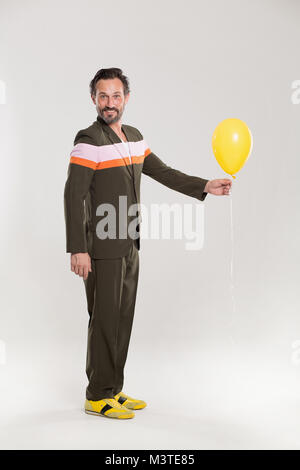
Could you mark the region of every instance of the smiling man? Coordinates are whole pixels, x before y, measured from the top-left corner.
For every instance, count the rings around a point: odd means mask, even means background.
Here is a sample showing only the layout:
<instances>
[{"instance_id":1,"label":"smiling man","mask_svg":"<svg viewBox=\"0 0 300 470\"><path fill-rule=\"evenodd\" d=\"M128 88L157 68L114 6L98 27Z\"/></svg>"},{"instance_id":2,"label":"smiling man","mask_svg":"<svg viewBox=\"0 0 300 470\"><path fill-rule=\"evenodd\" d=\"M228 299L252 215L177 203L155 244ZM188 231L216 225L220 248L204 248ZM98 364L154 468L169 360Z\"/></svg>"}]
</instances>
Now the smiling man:
<instances>
[{"instance_id":1,"label":"smiling man","mask_svg":"<svg viewBox=\"0 0 300 470\"><path fill-rule=\"evenodd\" d=\"M89 318L86 371L89 383L86 390L85 413L113 418L124 419L135 417L134 410L145 408L146 402L123 393L124 370L133 322L139 272L140 228L140 180L143 173L171 189L202 201L206 198L207 194L228 195L232 184L231 179L220 179L210 180L185 174L167 165L152 152L140 131L133 126L122 124L121 118L130 95L128 79L119 68L100 69L90 83L90 94L97 111L97 119L88 127L79 131L75 137L73 149L71 153L64 193L64 206L66 229L66 251L71 254L71 270L83 278L85 288ZM120 196L127 199L126 207L120 203Z\"/></svg>"}]
</instances>

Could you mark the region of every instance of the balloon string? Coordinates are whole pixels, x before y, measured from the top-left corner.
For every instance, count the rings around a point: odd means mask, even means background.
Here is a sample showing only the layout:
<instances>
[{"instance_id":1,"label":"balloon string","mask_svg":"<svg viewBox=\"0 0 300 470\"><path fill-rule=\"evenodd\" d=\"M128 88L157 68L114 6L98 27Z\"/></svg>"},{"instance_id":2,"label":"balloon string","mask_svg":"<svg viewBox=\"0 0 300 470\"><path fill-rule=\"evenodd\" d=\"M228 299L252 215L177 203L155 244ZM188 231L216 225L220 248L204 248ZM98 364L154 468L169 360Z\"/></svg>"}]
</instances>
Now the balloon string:
<instances>
[{"instance_id":1,"label":"balloon string","mask_svg":"<svg viewBox=\"0 0 300 470\"><path fill-rule=\"evenodd\" d=\"M230 285L231 289L232 309L231 322L230 327L231 331L230 333L230 337L232 344L236 344L236 342L233 337L232 331L233 325L233 321L235 317L236 311L236 306L234 294L233 270L234 241L233 238L233 213L232 198L232 194L230 190L230 209L231 231L231 253L230 274Z\"/></svg>"}]
</instances>

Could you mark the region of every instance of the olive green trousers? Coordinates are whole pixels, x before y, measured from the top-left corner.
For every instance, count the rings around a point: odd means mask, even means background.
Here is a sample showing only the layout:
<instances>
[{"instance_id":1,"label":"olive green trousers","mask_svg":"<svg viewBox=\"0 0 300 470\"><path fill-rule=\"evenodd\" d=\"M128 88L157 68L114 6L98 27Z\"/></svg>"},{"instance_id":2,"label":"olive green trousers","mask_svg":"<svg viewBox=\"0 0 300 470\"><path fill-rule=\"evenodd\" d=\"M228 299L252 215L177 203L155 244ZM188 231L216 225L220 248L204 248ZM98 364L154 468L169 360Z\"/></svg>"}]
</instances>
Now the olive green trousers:
<instances>
[{"instance_id":1,"label":"olive green trousers","mask_svg":"<svg viewBox=\"0 0 300 470\"><path fill-rule=\"evenodd\" d=\"M139 271L139 254L136 241L134 241L129 253L125 256L119 258L101 259L91 259L92 272L89 272L88 277L84 282L87 300L87 307L89 315L86 372L89 382L86 391L86 399L95 401L105 398L112 398L122 390L124 378L124 368L127 356L134 315Z\"/></svg>"}]
</instances>

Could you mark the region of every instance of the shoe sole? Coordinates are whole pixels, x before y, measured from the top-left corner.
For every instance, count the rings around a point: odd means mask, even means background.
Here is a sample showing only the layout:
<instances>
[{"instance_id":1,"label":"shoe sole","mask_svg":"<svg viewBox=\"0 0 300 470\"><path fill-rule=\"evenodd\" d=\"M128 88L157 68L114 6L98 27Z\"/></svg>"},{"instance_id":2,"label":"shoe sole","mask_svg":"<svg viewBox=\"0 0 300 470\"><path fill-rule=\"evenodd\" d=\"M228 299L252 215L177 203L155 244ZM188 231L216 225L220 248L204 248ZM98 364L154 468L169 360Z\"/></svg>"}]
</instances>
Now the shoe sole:
<instances>
[{"instance_id":1,"label":"shoe sole","mask_svg":"<svg viewBox=\"0 0 300 470\"><path fill-rule=\"evenodd\" d=\"M87 414L99 416L108 418L113 419L127 419L134 418L135 415L127 414L126 413L118 417L112 417L108 415L104 415L100 413L92 411L86 410L85 411L86 415Z\"/></svg>"}]
</instances>

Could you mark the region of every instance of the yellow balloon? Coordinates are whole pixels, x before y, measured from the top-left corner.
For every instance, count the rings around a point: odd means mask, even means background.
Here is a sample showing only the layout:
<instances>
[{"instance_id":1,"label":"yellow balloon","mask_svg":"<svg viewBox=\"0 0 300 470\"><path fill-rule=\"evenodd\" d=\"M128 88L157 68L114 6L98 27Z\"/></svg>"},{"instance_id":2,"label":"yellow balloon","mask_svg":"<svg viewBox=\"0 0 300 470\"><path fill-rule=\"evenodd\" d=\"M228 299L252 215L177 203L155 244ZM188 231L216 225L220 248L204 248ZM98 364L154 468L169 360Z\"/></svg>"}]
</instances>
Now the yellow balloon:
<instances>
[{"instance_id":1,"label":"yellow balloon","mask_svg":"<svg viewBox=\"0 0 300 470\"><path fill-rule=\"evenodd\" d=\"M238 172L243 166L250 155L252 150L253 142L251 131L248 127L242 120L234 118L228 118L219 123L213 134L212 141L212 146L214 154L218 162L224 171L235 178L234 174Z\"/></svg>"}]
</instances>

